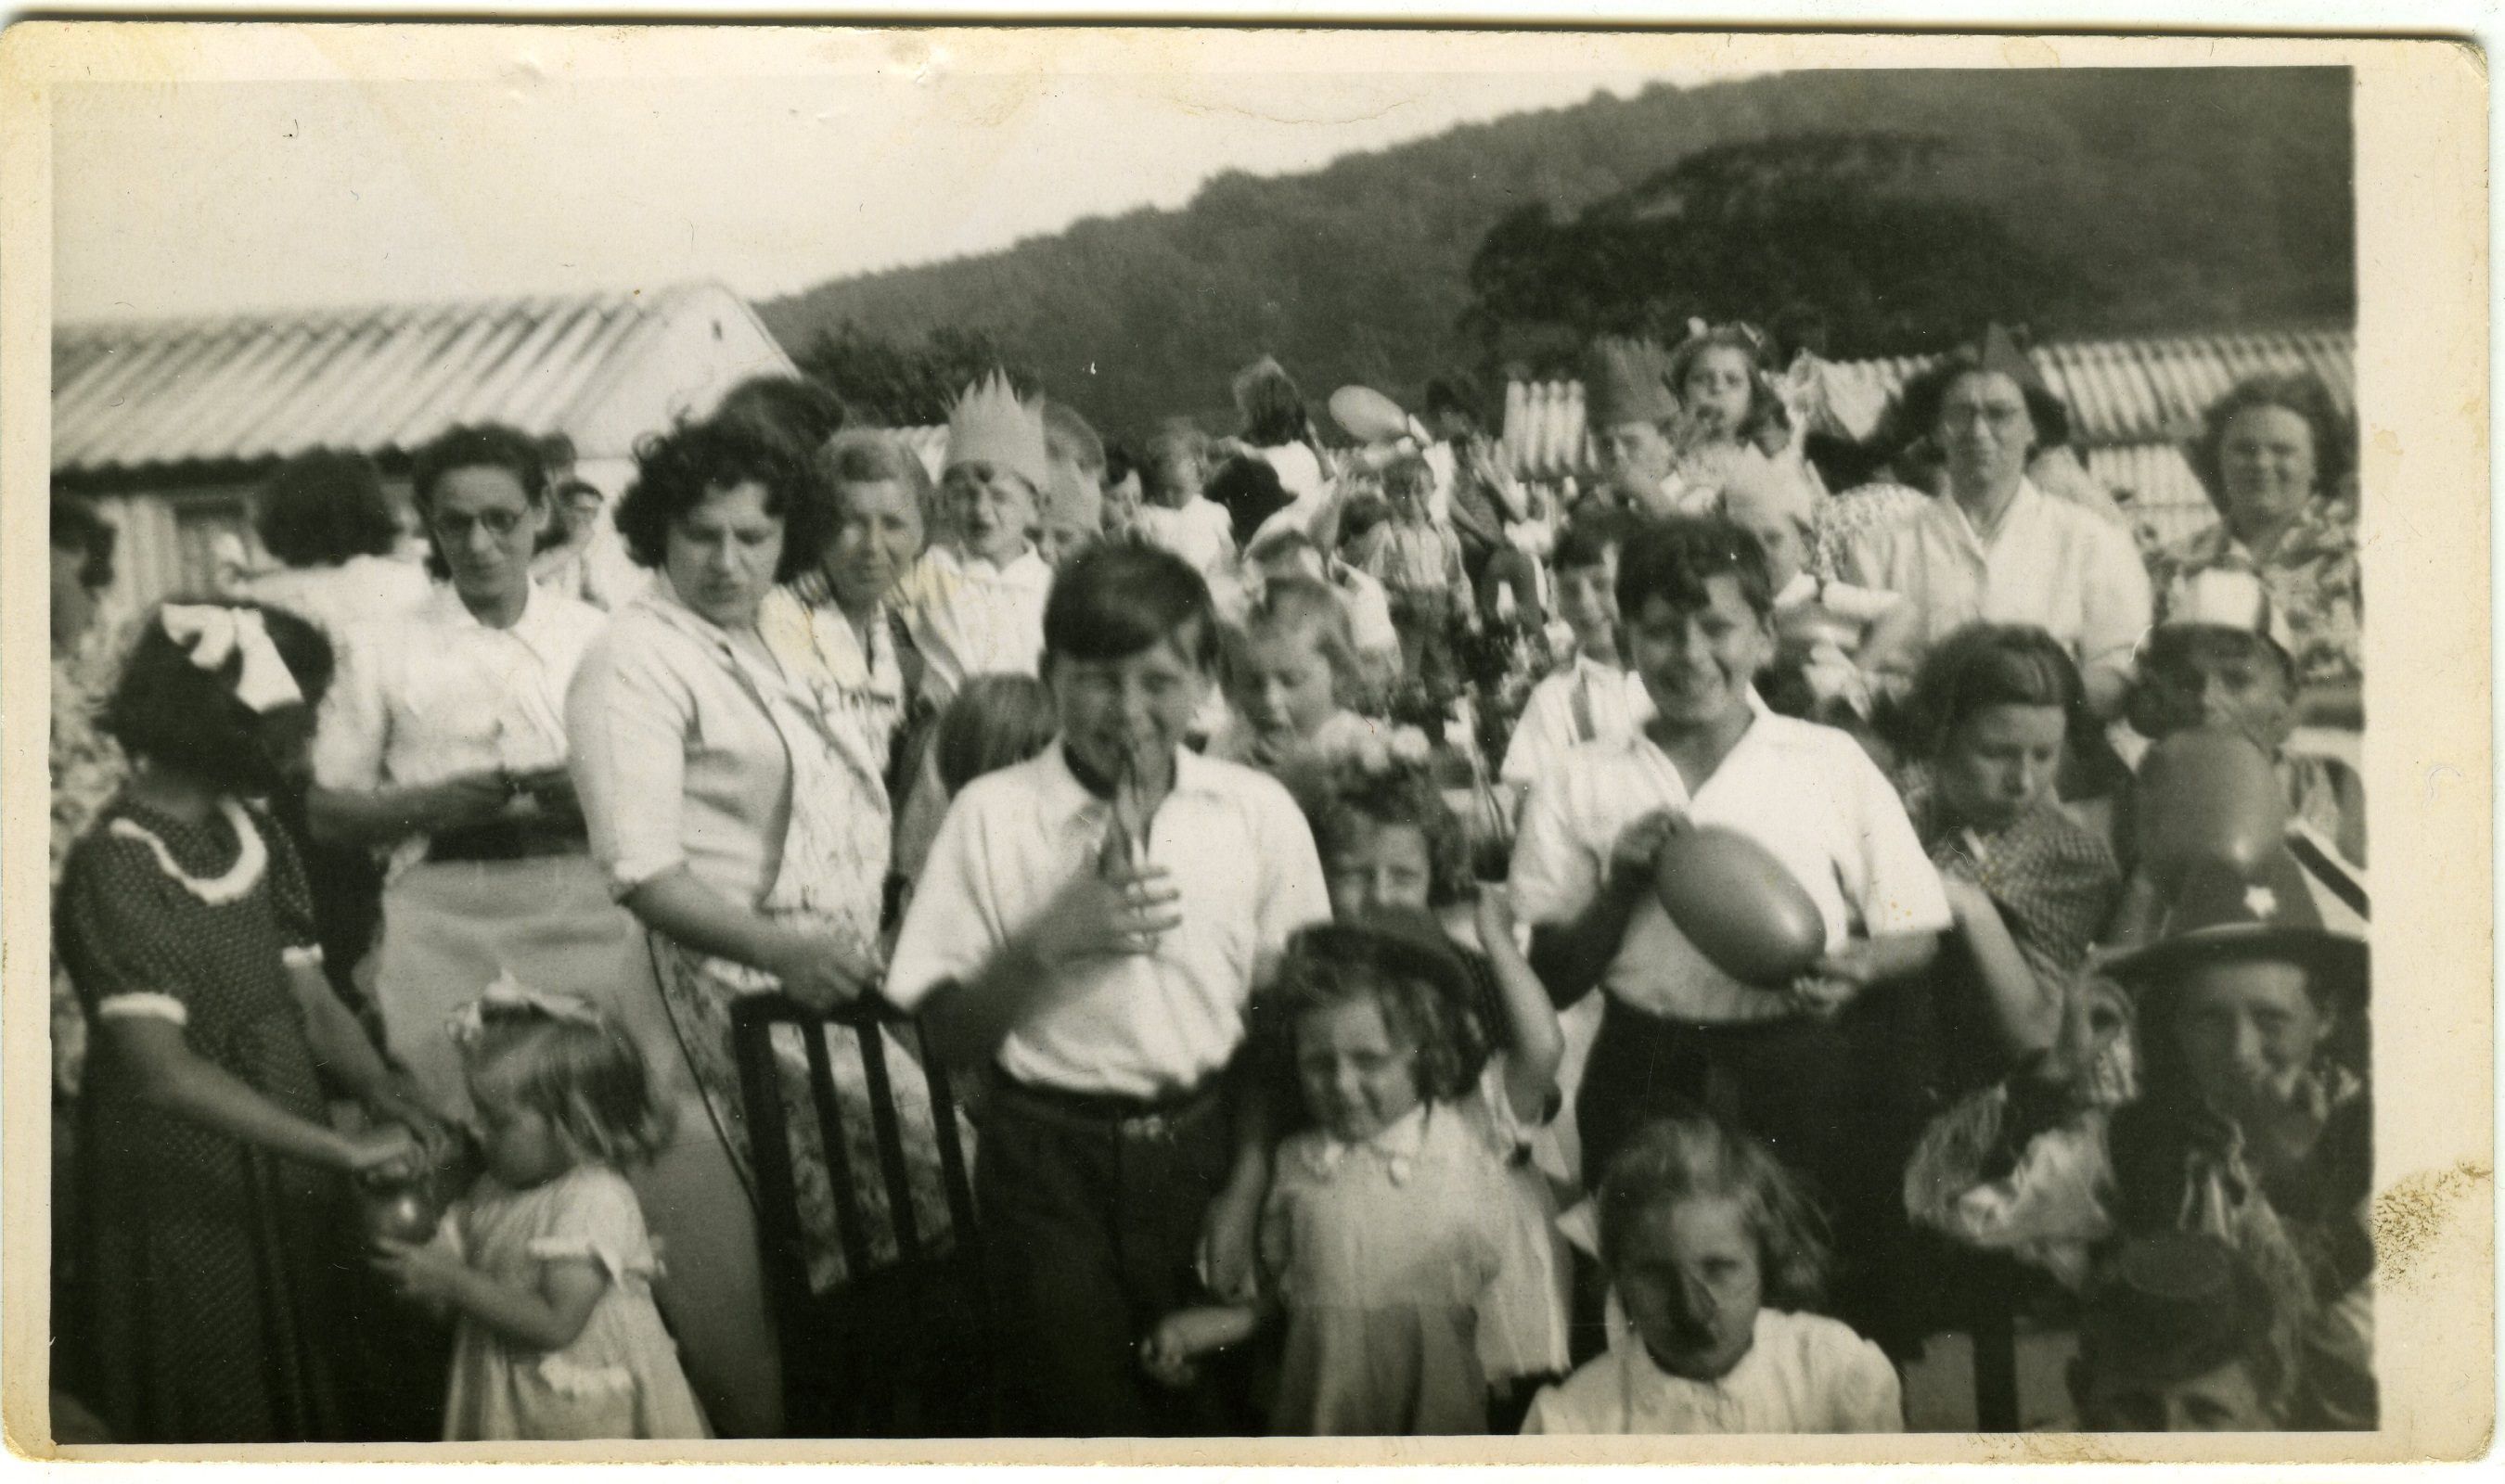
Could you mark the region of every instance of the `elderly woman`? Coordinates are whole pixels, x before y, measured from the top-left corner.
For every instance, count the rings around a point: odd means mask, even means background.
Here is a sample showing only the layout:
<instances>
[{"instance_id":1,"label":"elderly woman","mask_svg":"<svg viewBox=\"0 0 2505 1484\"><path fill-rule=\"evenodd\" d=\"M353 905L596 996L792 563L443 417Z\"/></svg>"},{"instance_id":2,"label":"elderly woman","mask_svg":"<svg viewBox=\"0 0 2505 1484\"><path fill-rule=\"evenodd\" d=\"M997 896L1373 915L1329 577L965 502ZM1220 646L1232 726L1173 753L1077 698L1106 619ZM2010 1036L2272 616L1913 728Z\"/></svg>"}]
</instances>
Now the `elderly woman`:
<instances>
[{"instance_id":1,"label":"elderly woman","mask_svg":"<svg viewBox=\"0 0 2505 1484\"><path fill-rule=\"evenodd\" d=\"M2289 1427L2306 1430L2376 1427L2377 1390L2372 1367L2372 1102L2367 1059L2368 950L2364 942L2323 930L2294 859L2282 848L2250 872L2206 865L2183 873L2158 941L2111 963L2109 972L2137 990L2141 1099L2116 1111L2108 1135L2118 1224L2126 1234L2187 1227L2224 1237L2245 1255L2272 1287L2285 1328L2276 1338L2298 1383Z\"/></svg>"},{"instance_id":2,"label":"elderly woman","mask_svg":"<svg viewBox=\"0 0 2505 1484\"><path fill-rule=\"evenodd\" d=\"M568 775L563 698L579 662L607 623L598 610L537 587L528 575L536 542L551 512L540 443L511 427L488 425L451 429L419 450L412 464L412 497L433 544L429 567L440 580L416 610L342 628L340 672L320 716L305 817L317 842L388 853L372 986L390 1047L435 1105L459 1113L470 1107L461 1058L445 1028L450 1014L508 971L529 984L607 1003L633 942L632 923L617 909L593 861Z\"/></svg>"},{"instance_id":3,"label":"elderly woman","mask_svg":"<svg viewBox=\"0 0 2505 1484\"><path fill-rule=\"evenodd\" d=\"M753 1200L754 1164L731 1041L730 1005L742 995L778 992L822 1011L858 996L881 976L878 937L889 831L878 732L879 626L806 612L796 651L783 623L772 639L760 623L771 594L826 557L825 509L809 466L785 443L735 422L688 425L645 443L617 522L632 555L659 574L586 659L567 703L576 770L596 854L615 891L647 930L650 952L636 965L637 998L659 1005L671 1033L663 1067L682 1106L675 1142L640 1180L648 1217L670 1250L671 1273L658 1292L709 1416L725 1435L775 1435L781 1421L780 1363L759 1269ZM797 1036L781 1046L812 1282L823 1289L844 1275ZM929 1095L910 1060L892 1054L889 1067L909 1143L930 1144ZM947 1227L934 1162L915 1202L925 1231ZM858 1099L858 1062L834 1040L839 1096ZM843 560L841 591L857 597L871 575ZM899 534L862 568L881 569L906 542ZM853 1168L876 1168L874 1154L855 1149ZM872 1235L872 1250L893 1249L889 1233Z\"/></svg>"},{"instance_id":4,"label":"elderly woman","mask_svg":"<svg viewBox=\"0 0 2505 1484\"><path fill-rule=\"evenodd\" d=\"M2149 625L2149 578L2129 534L2078 504L2045 495L2027 475L2040 427L2060 426L2061 405L2004 335L1993 335L1982 351L1954 355L1908 386L1902 403L1907 427L1930 429L1945 458L1946 491L1903 520L1873 526L1852 536L1841 564L1846 581L1904 594L1920 615L1919 638L1923 647L1975 621L2033 625L2051 632L2081 667L2091 707L2100 718L2116 713L2128 683L2134 647Z\"/></svg>"},{"instance_id":5,"label":"elderly woman","mask_svg":"<svg viewBox=\"0 0 2505 1484\"><path fill-rule=\"evenodd\" d=\"M2183 603L2192 578L2206 570L2230 568L2257 574L2270 597L2273 637L2294 657L2303 693L2300 720L2311 724L2355 727L2361 723L2361 605L2353 495L2346 493L2352 467L2353 419L2338 409L2324 384L2311 374L2246 378L2207 410L2201 435L2185 452L2221 518L2219 523L2160 550L2151 562L2161 619Z\"/></svg>"}]
</instances>

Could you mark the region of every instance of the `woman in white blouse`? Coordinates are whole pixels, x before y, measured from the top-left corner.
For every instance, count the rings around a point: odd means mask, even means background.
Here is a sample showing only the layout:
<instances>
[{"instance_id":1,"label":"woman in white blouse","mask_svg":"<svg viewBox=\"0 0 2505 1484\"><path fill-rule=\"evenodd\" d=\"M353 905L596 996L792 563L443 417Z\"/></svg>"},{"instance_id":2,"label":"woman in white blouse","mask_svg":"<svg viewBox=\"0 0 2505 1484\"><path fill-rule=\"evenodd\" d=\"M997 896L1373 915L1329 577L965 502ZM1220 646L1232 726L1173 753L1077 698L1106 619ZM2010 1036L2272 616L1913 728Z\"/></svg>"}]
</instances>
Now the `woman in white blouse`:
<instances>
[{"instance_id":1,"label":"woman in white blouse","mask_svg":"<svg viewBox=\"0 0 2505 1484\"><path fill-rule=\"evenodd\" d=\"M864 728L811 678L832 665L769 641L759 620L777 581L794 578L822 553L826 514L810 469L781 446L725 423L687 426L646 443L616 519L633 556L659 572L650 592L616 614L611 631L586 659L567 702L575 768L595 853L617 896L649 931L635 995L659 1002L674 1032L683 1098L675 1142L638 1181L648 1218L670 1251L670 1274L656 1290L710 1418L724 1435L775 1435L781 1424L780 1364L758 1260L751 1150L730 1034L730 1005L743 994L781 992L812 1009L829 1009L872 987L883 970L878 939L889 833L883 764ZM797 1032L780 1045L812 1286L822 1290L844 1275ZM900 1053L888 1065L909 1145L931 1147L928 1096L917 1068ZM924 1232L947 1229L935 1155L915 1201ZM841 1097L859 1097L859 1062L844 1034L829 1038ZM885 1217L876 1189L862 1190L874 1226ZM893 1229L871 1233L872 1252L894 1249ZM874 1154L855 1151L854 1168L876 1168Z\"/></svg>"},{"instance_id":2,"label":"woman in white blouse","mask_svg":"<svg viewBox=\"0 0 2505 1484\"><path fill-rule=\"evenodd\" d=\"M507 971L536 987L606 1001L634 941L632 922L615 906L594 864L568 775L563 699L577 665L607 621L596 609L535 587L528 575L534 543L548 517L547 480L537 442L512 428L485 426L451 429L416 453L412 495L431 537L438 583L414 611L348 623L336 637L342 664L319 720L306 819L317 840L388 853L373 987L391 1048L432 1101L452 1112L469 1108L461 1060L445 1029L448 1016Z\"/></svg>"}]
</instances>

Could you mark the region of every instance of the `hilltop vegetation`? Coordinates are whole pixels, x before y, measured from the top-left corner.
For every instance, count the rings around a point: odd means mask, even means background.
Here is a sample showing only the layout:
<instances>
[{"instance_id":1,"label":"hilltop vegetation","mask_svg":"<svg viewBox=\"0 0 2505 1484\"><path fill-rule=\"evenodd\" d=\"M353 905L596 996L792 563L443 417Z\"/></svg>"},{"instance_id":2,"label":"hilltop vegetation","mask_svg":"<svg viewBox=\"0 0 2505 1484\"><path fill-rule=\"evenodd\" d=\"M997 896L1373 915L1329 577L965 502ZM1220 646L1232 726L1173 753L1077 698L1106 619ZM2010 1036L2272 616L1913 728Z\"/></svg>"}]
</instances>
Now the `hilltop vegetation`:
<instances>
[{"instance_id":1,"label":"hilltop vegetation","mask_svg":"<svg viewBox=\"0 0 2505 1484\"><path fill-rule=\"evenodd\" d=\"M951 352L975 334L1112 431L1138 431L1168 413L1223 409L1229 373L1262 352L1278 355L1316 398L1352 380L1409 396L1435 370L1462 365L1492 375L1552 365L1584 325L1535 324L1540 296L1493 309L1471 275L1494 227L1566 234L1589 219L1678 209L1656 200L1677 165L1718 146L1806 138L1890 137L1900 142L1879 216L1822 218L1827 234L1896 233L1908 208L1994 240L1945 264L1934 253L1859 253L1852 272L1922 277L1855 287L1855 301L1885 308L1856 319L1843 354L1923 350L2020 294L2038 338L2348 320L2354 309L2349 76L2345 69L2158 69L1796 73L1681 90L1667 86L1476 125L1288 178L1218 174L1184 208L1094 219L995 254L838 281L759 307L783 343L804 359L823 333L910 350L937 330ZM1819 195L1788 189L1734 231L1788 222L1782 246L1800 247ZM1728 293L1795 293L1799 267L1761 273ZM1698 257L1690 228L1681 272L1733 272L1729 251ZM1694 296L1684 284L1652 296L1656 318ZM1827 242L1804 262L1842 261Z\"/></svg>"}]
</instances>

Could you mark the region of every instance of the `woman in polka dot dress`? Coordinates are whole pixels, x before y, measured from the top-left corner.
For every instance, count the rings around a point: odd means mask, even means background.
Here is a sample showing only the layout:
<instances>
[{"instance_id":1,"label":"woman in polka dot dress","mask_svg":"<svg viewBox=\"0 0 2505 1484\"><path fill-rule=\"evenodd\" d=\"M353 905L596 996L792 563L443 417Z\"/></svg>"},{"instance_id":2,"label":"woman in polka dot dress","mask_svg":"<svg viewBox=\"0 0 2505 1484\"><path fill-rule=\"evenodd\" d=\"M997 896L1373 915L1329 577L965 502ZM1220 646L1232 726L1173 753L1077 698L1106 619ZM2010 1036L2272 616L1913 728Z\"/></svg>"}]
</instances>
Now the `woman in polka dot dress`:
<instances>
[{"instance_id":1,"label":"woman in polka dot dress","mask_svg":"<svg viewBox=\"0 0 2505 1484\"><path fill-rule=\"evenodd\" d=\"M360 1260L349 1175L408 1170L444 1135L441 1122L392 1087L377 1054L321 974L305 877L284 835L242 799L267 794L303 744L309 706L331 674L329 646L309 625L271 609L172 605L161 611L136 644L104 721L136 762L129 782L71 852L56 902L58 944L95 1035L85 1092L74 1234L85 1261L57 1322L61 1386L95 1413L116 1442L297 1441L341 1437L340 1281ZM375 1115L372 1131L341 1134L328 1120L323 1073Z\"/></svg>"}]
</instances>

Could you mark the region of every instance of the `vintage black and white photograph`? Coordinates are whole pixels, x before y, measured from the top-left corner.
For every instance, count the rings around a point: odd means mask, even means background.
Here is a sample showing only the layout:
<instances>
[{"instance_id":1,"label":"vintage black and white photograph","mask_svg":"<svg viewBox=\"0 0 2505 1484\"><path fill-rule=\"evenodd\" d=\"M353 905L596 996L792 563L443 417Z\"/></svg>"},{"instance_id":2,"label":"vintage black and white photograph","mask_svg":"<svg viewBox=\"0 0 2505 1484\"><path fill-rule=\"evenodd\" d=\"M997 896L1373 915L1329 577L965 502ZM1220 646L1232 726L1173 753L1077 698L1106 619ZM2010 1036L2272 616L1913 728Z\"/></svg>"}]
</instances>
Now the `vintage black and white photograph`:
<instances>
[{"instance_id":1,"label":"vintage black and white photograph","mask_svg":"<svg viewBox=\"0 0 2505 1484\"><path fill-rule=\"evenodd\" d=\"M2370 817L2388 898L2432 889L2417 809L2487 811L2487 753L2404 753L2368 675L2368 537L2406 512L2412 539L2486 548L2486 488L2376 477L2361 334L2361 225L2360 69L2333 46L2098 52L2085 65L1694 50L1599 38L1267 33L1225 48L1145 33L754 32L725 65L638 77L570 62L559 35L407 26L406 69L350 77L314 27L267 27L268 74L49 85L49 424L19 422L10 505L48 460L50 869L49 1021L12 1020L13 1070L50 1080L49 1215L11 1213L52 1448L370 1444L830 1441L1543 1437L1862 1434L2272 1433L2204 1458L2289 1458L2288 1433L2484 1437L2488 1397L2393 1407L2383 1290L2433 1281L2397 1256L2393 1209L2471 1234L2478 1266L2450 1273L2486 1342L2487 1185L2422 1181L2379 1139L2376 1078L2415 1080L2377 1033L2429 1037L2452 992L2486 1076L2485 919L2459 922L2468 980L2394 981L2369 885ZM2462 601L2477 743L2486 745L2486 586ZM2485 407L2485 256L2474 242L2478 372L2438 398Z\"/></svg>"}]
</instances>

